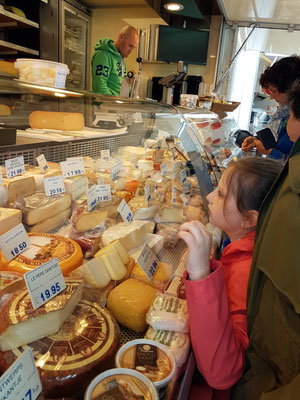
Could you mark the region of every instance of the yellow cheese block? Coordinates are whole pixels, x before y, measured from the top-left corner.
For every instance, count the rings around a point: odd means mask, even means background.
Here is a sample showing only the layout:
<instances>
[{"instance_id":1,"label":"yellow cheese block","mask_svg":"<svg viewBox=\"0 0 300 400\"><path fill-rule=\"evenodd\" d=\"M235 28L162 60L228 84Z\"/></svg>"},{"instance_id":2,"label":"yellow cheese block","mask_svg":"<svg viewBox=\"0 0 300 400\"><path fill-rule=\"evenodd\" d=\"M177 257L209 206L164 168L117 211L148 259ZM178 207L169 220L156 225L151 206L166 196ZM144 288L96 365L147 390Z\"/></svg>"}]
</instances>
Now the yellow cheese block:
<instances>
[{"instance_id":1,"label":"yellow cheese block","mask_svg":"<svg viewBox=\"0 0 300 400\"><path fill-rule=\"evenodd\" d=\"M107 307L119 323L136 332L142 332L147 328L146 319L146 314L152 303L158 291L153 287L134 279L128 279L123 282L112 290L108 296Z\"/></svg>"},{"instance_id":2,"label":"yellow cheese block","mask_svg":"<svg viewBox=\"0 0 300 400\"><path fill-rule=\"evenodd\" d=\"M22 222L22 212L19 210L7 208L4 208L0 207L0 236L7 232L14 227Z\"/></svg>"},{"instance_id":3,"label":"yellow cheese block","mask_svg":"<svg viewBox=\"0 0 300 400\"><path fill-rule=\"evenodd\" d=\"M167 285L173 274L173 268L171 264L163 263L164 262L159 262L155 273L153 277L152 281L150 281L142 269L137 263L135 266L131 274L131 278L133 278L143 282L144 283L153 286L158 289L158 290L163 291Z\"/></svg>"},{"instance_id":4,"label":"yellow cheese block","mask_svg":"<svg viewBox=\"0 0 300 400\"><path fill-rule=\"evenodd\" d=\"M129 256L127 252L124 247L119 240L117 240L104 247L95 254L95 257L99 257L102 255L112 252L114 250L115 252L116 250L119 255L123 263L123 264L127 264L129 261Z\"/></svg>"},{"instance_id":5,"label":"yellow cheese block","mask_svg":"<svg viewBox=\"0 0 300 400\"><path fill-rule=\"evenodd\" d=\"M69 131L79 130L83 130L84 126L84 116L80 113L71 113L59 112L39 111L35 111L30 114L29 119L29 124L32 129L51 129Z\"/></svg>"},{"instance_id":6,"label":"yellow cheese block","mask_svg":"<svg viewBox=\"0 0 300 400\"><path fill-rule=\"evenodd\" d=\"M117 252L118 251L112 250L112 252L101 255L100 259L103 261L106 268L110 275L112 280L120 280L126 276L127 272L127 270L120 257Z\"/></svg>"},{"instance_id":7,"label":"yellow cheese block","mask_svg":"<svg viewBox=\"0 0 300 400\"><path fill-rule=\"evenodd\" d=\"M35 193L36 187L35 180L33 176L20 175L12 178L7 178L3 180L5 185L7 186L8 192L8 200L7 198L8 203L13 202L19 197L23 197L31 195Z\"/></svg>"},{"instance_id":8,"label":"yellow cheese block","mask_svg":"<svg viewBox=\"0 0 300 400\"><path fill-rule=\"evenodd\" d=\"M23 274L47 262L55 257L57 257L64 276L66 276L74 269L81 265L83 257L81 248L76 242L65 237L46 233L28 233L31 244L29 248L20 255L8 263L3 258L1 268L1 269L19 272Z\"/></svg>"}]
</instances>

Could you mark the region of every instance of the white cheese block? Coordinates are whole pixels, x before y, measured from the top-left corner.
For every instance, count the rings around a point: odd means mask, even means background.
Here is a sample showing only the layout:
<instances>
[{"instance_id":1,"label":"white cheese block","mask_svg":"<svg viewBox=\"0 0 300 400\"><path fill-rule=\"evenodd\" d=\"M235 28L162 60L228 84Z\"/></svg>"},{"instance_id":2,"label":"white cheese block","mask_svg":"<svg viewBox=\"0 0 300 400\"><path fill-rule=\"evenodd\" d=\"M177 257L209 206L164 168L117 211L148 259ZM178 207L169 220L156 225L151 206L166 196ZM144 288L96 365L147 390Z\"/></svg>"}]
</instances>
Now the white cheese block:
<instances>
[{"instance_id":1,"label":"white cheese block","mask_svg":"<svg viewBox=\"0 0 300 400\"><path fill-rule=\"evenodd\" d=\"M107 286L111 280L111 277L107 270L103 261L99 258L93 258L81 266L80 269L87 284L95 288L102 288Z\"/></svg>"},{"instance_id":2,"label":"white cheese block","mask_svg":"<svg viewBox=\"0 0 300 400\"><path fill-rule=\"evenodd\" d=\"M0 236L16 226L22 222L22 212L19 210L7 208L1 208L0 206Z\"/></svg>"},{"instance_id":3,"label":"white cheese block","mask_svg":"<svg viewBox=\"0 0 300 400\"><path fill-rule=\"evenodd\" d=\"M4 179L4 183L7 187L8 191L8 203L13 202L19 197L21 198L27 196L31 195L36 192L36 187L35 180L33 176L28 176L24 174L25 175L17 176L13 178Z\"/></svg>"},{"instance_id":4,"label":"white cheese block","mask_svg":"<svg viewBox=\"0 0 300 400\"><path fill-rule=\"evenodd\" d=\"M35 341L49 335L53 334L59 330L65 321L73 312L82 297L82 291L83 285L81 281L69 278L65 278L67 287L65 290L36 310L32 309L32 303L27 289L21 289L13 293L8 299L2 309L2 317L0 323L0 347L1 351L7 351Z\"/></svg>"},{"instance_id":5,"label":"white cheese block","mask_svg":"<svg viewBox=\"0 0 300 400\"><path fill-rule=\"evenodd\" d=\"M67 193L61 195L47 196L43 193L35 193L34 195L26 197L18 204L18 208L23 210L23 221L28 225L34 225L40 222L52 217L65 210L71 206L71 195Z\"/></svg>"},{"instance_id":6,"label":"white cheese block","mask_svg":"<svg viewBox=\"0 0 300 400\"><path fill-rule=\"evenodd\" d=\"M113 252L101 255L100 259L103 261L108 272L113 280L120 280L126 276L127 272L127 270L120 257L116 251Z\"/></svg>"},{"instance_id":7,"label":"white cheese block","mask_svg":"<svg viewBox=\"0 0 300 400\"><path fill-rule=\"evenodd\" d=\"M8 199L8 191L7 186L3 185L0 185L0 207L5 207L7 205Z\"/></svg>"},{"instance_id":8,"label":"white cheese block","mask_svg":"<svg viewBox=\"0 0 300 400\"><path fill-rule=\"evenodd\" d=\"M50 232L50 231L59 227L66 222L67 219L70 218L71 214L71 208L67 208L67 209L61 212L34 225L29 228L29 232L46 232L44 233Z\"/></svg>"},{"instance_id":9,"label":"white cheese block","mask_svg":"<svg viewBox=\"0 0 300 400\"><path fill-rule=\"evenodd\" d=\"M117 251L123 263L123 264L127 264L129 261L129 256L127 252L124 247L119 240L117 240L104 247L95 254L95 257L99 257L104 254L106 254L113 251Z\"/></svg>"},{"instance_id":10,"label":"white cheese block","mask_svg":"<svg viewBox=\"0 0 300 400\"><path fill-rule=\"evenodd\" d=\"M153 170L154 162L150 160L138 160L138 168L144 170Z\"/></svg>"},{"instance_id":11,"label":"white cheese block","mask_svg":"<svg viewBox=\"0 0 300 400\"><path fill-rule=\"evenodd\" d=\"M138 259L146 243L150 248L151 248L156 255L158 255L161 250L162 250L164 241L164 237L160 235L154 234L149 234L144 242L138 247L129 251L129 253L130 257L136 260Z\"/></svg>"},{"instance_id":12,"label":"white cheese block","mask_svg":"<svg viewBox=\"0 0 300 400\"><path fill-rule=\"evenodd\" d=\"M129 250L139 246L148 235L148 234L153 232L154 227L154 223L151 221L146 221L138 220L136 221L132 221L128 226L125 222L117 224L109 228L103 232L102 239L102 243L104 247L115 240L119 239L122 244L126 250Z\"/></svg>"},{"instance_id":13,"label":"white cheese block","mask_svg":"<svg viewBox=\"0 0 300 400\"><path fill-rule=\"evenodd\" d=\"M72 178L70 178L64 179L64 183L66 192L72 195L72 200L78 199L81 195L85 194L88 188L88 178L84 175L81 176Z\"/></svg>"},{"instance_id":14,"label":"white cheese block","mask_svg":"<svg viewBox=\"0 0 300 400\"><path fill-rule=\"evenodd\" d=\"M163 222L182 223L184 220L183 208L179 207L173 207L169 206L171 207L164 207L161 212L161 219Z\"/></svg>"}]
</instances>

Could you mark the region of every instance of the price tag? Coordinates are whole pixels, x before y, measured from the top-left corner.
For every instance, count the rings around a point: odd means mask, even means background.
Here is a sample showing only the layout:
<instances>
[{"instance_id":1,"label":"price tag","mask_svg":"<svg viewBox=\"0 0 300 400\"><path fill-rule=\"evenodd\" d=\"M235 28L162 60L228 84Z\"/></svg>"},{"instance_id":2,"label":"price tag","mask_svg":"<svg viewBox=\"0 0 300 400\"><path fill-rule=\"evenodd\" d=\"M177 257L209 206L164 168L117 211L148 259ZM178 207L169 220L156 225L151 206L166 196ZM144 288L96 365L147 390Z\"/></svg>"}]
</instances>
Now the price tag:
<instances>
[{"instance_id":1,"label":"price tag","mask_svg":"<svg viewBox=\"0 0 300 400\"><path fill-rule=\"evenodd\" d=\"M173 204L176 203L176 194L177 190L175 186L172 186L172 198L171 200Z\"/></svg>"},{"instance_id":2,"label":"price tag","mask_svg":"<svg viewBox=\"0 0 300 400\"><path fill-rule=\"evenodd\" d=\"M189 202L185 194L183 192L180 196L182 200L184 205L187 207L189 206Z\"/></svg>"},{"instance_id":3,"label":"price tag","mask_svg":"<svg viewBox=\"0 0 300 400\"><path fill-rule=\"evenodd\" d=\"M0 378L0 400L36 400L42 390L42 387L39 374L36 368L31 348L29 346L21 355Z\"/></svg>"},{"instance_id":4,"label":"price tag","mask_svg":"<svg viewBox=\"0 0 300 400\"><path fill-rule=\"evenodd\" d=\"M48 178L44 178L44 187L46 196L50 196L58 194L63 193L65 192L65 188L63 178L60 174L59 176L50 177Z\"/></svg>"},{"instance_id":5,"label":"price tag","mask_svg":"<svg viewBox=\"0 0 300 400\"><path fill-rule=\"evenodd\" d=\"M101 159L105 161L109 161L110 159L110 150L108 149L106 150L101 150Z\"/></svg>"},{"instance_id":6,"label":"price tag","mask_svg":"<svg viewBox=\"0 0 300 400\"><path fill-rule=\"evenodd\" d=\"M169 149L174 150L174 143L173 142L169 142Z\"/></svg>"},{"instance_id":7,"label":"price tag","mask_svg":"<svg viewBox=\"0 0 300 400\"><path fill-rule=\"evenodd\" d=\"M36 158L37 161L42 172L43 173L45 173L49 168L47 161L44 155L45 154L42 154Z\"/></svg>"},{"instance_id":8,"label":"price tag","mask_svg":"<svg viewBox=\"0 0 300 400\"><path fill-rule=\"evenodd\" d=\"M102 177L103 178L99 178L97 184L100 185L104 184L104 178Z\"/></svg>"},{"instance_id":9,"label":"price tag","mask_svg":"<svg viewBox=\"0 0 300 400\"><path fill-rule=\"evenodd\" d=\"M53 258L47 262L24 274L24 278L34 309L38 308L50 300L64 290L66 287L65 281L57 258Z\"/></svg>"},{"instance_id":10,"label":"price tag","mask_svg":"<svg viewBox=\"0 0 300 400\"><path fill-rule=\"evenodd\" d=\"M90 211L94 208L97 203L97 185L93 185L87 192L87 199L88 207L88 211Z\"/></svg>"},{"instance_id":11,"label":"price tag","mask_svg":"<svg viewBox=\"0 0 300 400\"><path fill-rule=\"evenodd\" d=\"M116 180L122 169L122 161L119 157L115 159L115 163L114 164L111 168L111 180Z\"/></svg>"},{"instance_id":12,"label":"price tag","mask_svg":"<svg viewBox=\"0 0 300 400\"><path fill-rule=\"evenodd\" d=\"M145 245L137 261L138 264L142 269L151 282L156 271L158 264L159 261L155 254L150 247L146 244Z\"/></svg>"},{"instance_id":13,"label":"price tag","mask_svg":"<svg viewBox=\"0 0 300 400\"><path fill-rule=\"evenodd\" d=\"M168 171L167 172L167 168L165 164L161 164L160 168L161 172L162 175L165 176L166 176Z\"/></svg>"},{"instance_id":14,"label":"price tag","mask_svg":"<svg viewBox=\"0 0 300 400\"><path fill-rule=\"evenodd\" d=\"M69 157L65 160L68 161L79 161L84 163L83 157Z\"/></svg>"},{"instance_id":15,"label":"price tag","mask_svg":"<svg viewBox=\"0 0 300 400\"><path fill-rule=\"evenodd\" d=\"M2 173L0 168L0 185L3 184L4 184Z\"/></svg>"},{"instance_id":16,"label":"price tag","mask_svg":"<svg viewBox=\"0 0 300 400\"><path fill-rule=\"evenodd\" d=\"M187 179L186 171L187 170L183 169L180 174L180 179L181 185L184 185L185 184Z\"/></svg>"},{"instance_id":17,"label":"price tag","mask_svg":"<svg viewBox=\"0 0 300 400\"><path fill-rule=\"evenodd\" d=\"M147 205L151 204L150 203L151 198L150 189L148 184L146 184L144 188L144 192Z\"/></svg>"},{"instance_id":18,"label":"price tag","mask_svg":"<svg viewBox=\"0 0 300 400\"><path fill-rule=\"evenodd\" d=\"M118 208L118 211L122 217L125 223L129 224L132 219L133 215L131 210L130 208L124 199L123 199Z\"/></svg>"},{"instance_id":19,"label":"price tag","mask_svg":"<svg viewBox=\"0 0 300 400\"><path fill-rule=\"evenodd\" d=\"M102 185L97 185L97 202L109 201L112 199L111 192L111 185L109 184L106 184Z\"/></svg>"},{"instance_id":20,"label":"price tag","mask_svg":"<svg viewBox=\"0 0 300 400\"><path fill-rule=\"evenodd\" d=\"M62 162L60 162L60 166L63 174L63 177L66 178L77 176L85 174L84 163L82 159L83 158L77 158L73 160L69 160Z\"/></svg>"},{"instance_id":21,"label":"price tag","mask_svg":"<svg viewBox=\"0 0 300 400\"><path fill-rule=\"evenodd\" d=\"M4 234L0 236L0 247L3 253L6 260L9 261L13 259L29 248L31 245L29 238L22 223L21 223L10 230Z\"/></svg>"},{"instance_id":22,"label":"price tag","mask_svg":"<svg viewBox=\"0 0 300 400\"><path fill-rule=\"evenodd\" d=\"M21 155L20 157L18 157L6 160L5 161L6 174L7 178L11 178L15 176L20 175L25 172L24 159L23 155L22 157Z\"/></svg>"}]
</instances>

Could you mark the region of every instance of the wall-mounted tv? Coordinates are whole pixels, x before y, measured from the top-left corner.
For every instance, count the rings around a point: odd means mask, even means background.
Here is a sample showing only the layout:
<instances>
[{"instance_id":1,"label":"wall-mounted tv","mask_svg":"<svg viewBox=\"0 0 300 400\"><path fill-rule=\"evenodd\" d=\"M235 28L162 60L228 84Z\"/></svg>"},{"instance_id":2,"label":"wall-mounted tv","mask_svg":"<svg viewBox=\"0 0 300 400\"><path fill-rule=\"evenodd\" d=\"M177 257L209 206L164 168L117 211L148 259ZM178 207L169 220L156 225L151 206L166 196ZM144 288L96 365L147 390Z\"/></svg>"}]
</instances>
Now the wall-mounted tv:
<instances>
[{"instance_id":1,"label":"wall-mounted tv","mask_svg":"<svg viewBox=\"0 0 300 400\"><path fill-rule=\"evenodd\" d=\"M159 25L159 32L157 56L158 61L174 62L183 61L188 64L206 65L209 37L209 31L203 30L192 30L181 28L176 28L168 26Z\"/></svg>"}]
</instances>

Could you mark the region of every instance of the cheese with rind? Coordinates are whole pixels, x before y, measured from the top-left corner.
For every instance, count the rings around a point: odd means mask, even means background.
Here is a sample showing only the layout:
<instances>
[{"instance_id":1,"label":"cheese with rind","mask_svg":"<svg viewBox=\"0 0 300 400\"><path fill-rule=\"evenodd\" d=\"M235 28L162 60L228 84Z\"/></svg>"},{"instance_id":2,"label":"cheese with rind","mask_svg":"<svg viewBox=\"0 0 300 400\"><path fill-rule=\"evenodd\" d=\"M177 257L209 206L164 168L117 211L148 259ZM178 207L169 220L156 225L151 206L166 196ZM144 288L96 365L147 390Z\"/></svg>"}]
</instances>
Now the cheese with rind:
<instances>
[{"instance_id":1,"label":"cheese with rind","mask_svg":"<svg viewBox=\"0 0 300 400\"><path fill-rule=\"evenodd\" d=\"M86 193L88 189L88 178L84 175L76 177L64 179L64 183L66 192L72 195L72 200L74 200L78 198L82 195Z\"/></svg>"},{"instance_id":2,"label":"cheese with rind","mask_svg":"<svg viewBox=\"0 0 300 400\"><path fill-rule=\"evenodd\" d=\"M22 198L23 197L31 195L36 192L36 187L35 180L33 176L28 176L24 175L17 176L12 178L5 178L3 179L4 183L7 187L8 191L8 203L14 202L18 197Z\"/></svg>"},{"instance_id":3,"label":"cheese with rind","mask_svg":"<svg viewBox=\"0 0 300 400\"><path fill-rule=\"evenodd\" d=\"M158 289L158 290L163 291L166 287L173 274L173 268L171 264L164 263L162 262L158 262L157 268L152 280L149 280L148 278L142 269L137 263L135 266L131 274L131 278L132 278L136 279L146 284L153 286Z\"/></svg>"},{"instance_id":4,"label":"cheese with rind","mask_svg":"<svg viewBox=\"0 0 300 400\"><path fill-rule=\"evenodd\" d=\"M29 119L29 124L32 129L51 129L68 131L72 131L83 130L84 126L84 116L80 113L53 112L51 111L35 111L30 114Z\"/></svg>"},{"instance_id":5,"label":"cheese with rind","mask_svg":"<svg viewBox=\"0 0 300 400\"><path fill-rule=\"evenodd\" d=\"M14 227L22 222L22 212L19 210L7 208L4 208L0 207L0 236L7 232Z\"/></svg>"},{"instance_id":6,"label":"cheese with rind","mask_svg":"<svg viewBox=\"0 0 300 400\"><path fill-rule=\"evenodd\" d=\"M61 225L67 221L67 220L71 215L71 208L67 208L67 209L34 225L30 227L28 227L28 231L31 232L44 232L46 233L61 226Z\"/></svg>"},{"instance_id":7,"label":"cheese with rind","mask_svg":"<svg viewBox=\"0 0 300 400\"><path fill-rule=\"evenodd\" d=\"M101 255L100 258L103 261L106 268L111 277L112 280L120 280L126 276L127 272L127 270L117 252L118 251L112 250L112 252Z\"/></svg>"},{"instance_id":8,"label":"cheese with rind","mask_svg":"<svg viewBox=\"0 0 300 400\"><path fill-rule=\"evenodd\" d=\"M99 258L94 258L84 263L80 268L80 269L86 282L92 287L97 288L102 288L107 286L111 280L111 277L107 270L103 261Z\"/></svg>"},{"instance_id":9,"label":"cheese with rind","mask_svg":"<svg viewBox=\"0 0 300 400\"><path fill-rule=\"evenodd\" d=\"M113 250L117 251L123 263L123 264L127 264L129 261L129 256L127 252L124 247L119 240L117 240L104 247L95 254L95 257L99 257L104 254L111 252Z\"/></svg>"}]
</instances>

